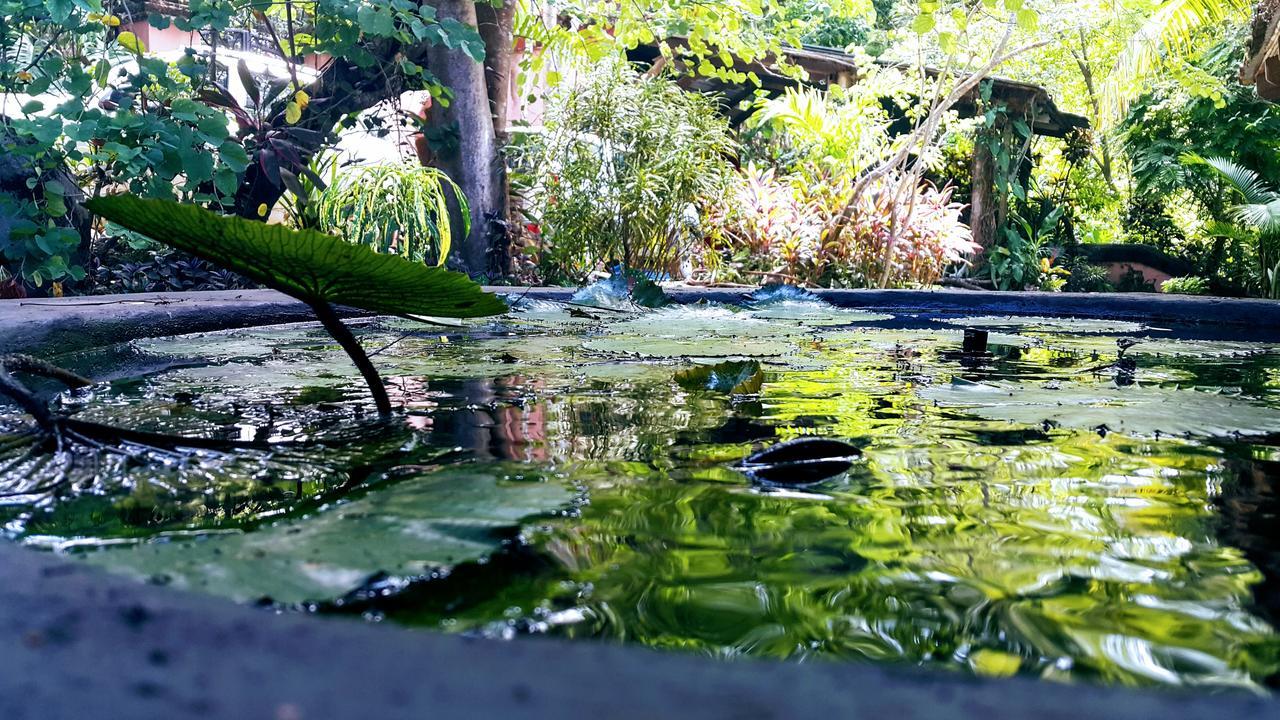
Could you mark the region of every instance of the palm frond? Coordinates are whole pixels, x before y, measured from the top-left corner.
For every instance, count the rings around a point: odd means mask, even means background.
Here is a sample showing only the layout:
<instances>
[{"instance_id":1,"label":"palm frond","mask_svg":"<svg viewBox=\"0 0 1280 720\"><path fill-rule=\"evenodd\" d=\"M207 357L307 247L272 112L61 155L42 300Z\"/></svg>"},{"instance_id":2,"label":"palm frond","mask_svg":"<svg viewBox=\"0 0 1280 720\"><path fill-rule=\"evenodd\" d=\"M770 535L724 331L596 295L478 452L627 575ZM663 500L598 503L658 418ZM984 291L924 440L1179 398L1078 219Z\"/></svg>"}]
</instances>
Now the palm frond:
<instances>
[{"instance_id":1,"label":"palm frond","mask_svg":"<svg viewBox=\"0 0 1280 720\"><path fill-rule=\"evenodd\" d=\"M1239 193L1247 205L1264 205L1280 199L1280 194L1268 186L1258 173L1231 160L1221 157L1203 158L1190 152L1181 156L1180 160L1184 165L1206 167L1210 169Z\"/></svg>"},{"instance_id":2,"label":"palm frond","mask_svg":"<svg viewBox=\"0 0 1280 720\"><path fill-rule=\"evenodd\" d=\"M1239 222L1256 227L1263 233L1270 234L1280 232L1280 197L1265 203L1250 203L1239 205L1233 208L1233 213Z\"/></svg>"},{"instance_id":3,"label":"palm frond","mask_svg":"<svg viewBox=\"0 0 1280 720\"><path fill-rule=\"evenodd\" d=\"M1253 9L1250 0L1167 0L1142 25L1129 40L1103 85L1102 92L1102 120L1104 125L1112 125L1122 117L1127 108L1131 96L1129 89L1169 59L1175 57L1190 57L1196 52L1193 43L1197 31L1227 21L1235 20L1246 21Z\"/></svg>"}]
</instances>

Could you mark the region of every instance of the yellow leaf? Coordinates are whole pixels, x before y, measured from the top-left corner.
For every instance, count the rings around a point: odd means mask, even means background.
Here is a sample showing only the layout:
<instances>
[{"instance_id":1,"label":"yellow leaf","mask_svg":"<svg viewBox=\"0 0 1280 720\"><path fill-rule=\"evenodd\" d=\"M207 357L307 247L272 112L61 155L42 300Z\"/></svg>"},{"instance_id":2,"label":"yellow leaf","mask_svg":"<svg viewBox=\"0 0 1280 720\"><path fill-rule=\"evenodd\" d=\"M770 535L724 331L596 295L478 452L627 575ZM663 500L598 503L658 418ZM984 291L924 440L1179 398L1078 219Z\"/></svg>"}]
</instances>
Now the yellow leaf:
<instances>
[{"instance_id":1,"label":"yellow leaf","mask_svg":"<svg viewBox=\"0 0 1280 720\"><path fill-rule=\"evenodd\" d=\"M977 674L992 677L1009 677L1015 675L1021 667L1022 661L1020 657L1010 653L994 650L980 649L969 655L969 662Z\"/></svg>"},{"instance_id":2,"label":"yellow leaf","mask_svg":"<svg viewBox=\"0 0 1280 720\"><path fill-rule=\"evenodd\" d=\"M297 102L291 102L286 105L285 114L285 119L287 123L294 124L298 122L301 116L301 109Z\"/></svg>"},{"instance_id":3,"label":"yellow leaf","mask_svg":"<svg viewBox=\"0 0 1280 720\"><path fill-rule=\"evenodd\" d=\"M263 203L258 206L257 210L259 217L266 217L269 212L269 208L267 204Z\"/></svg>"},{"instance_id":4,"label":"yellow leaf","mask_svg":"<svg viewBox=\"0 0 1280 720\"><path fill-rule=\"evenodd\" d=\"M61 282L54 282L51 286L51 292L54 297L63 297L64 293L63 286Z\"/></svg>"},{"instance_id":5,"label":"yellow leaf","mask_svg":"<svg viewBox=\"0 0 1280 720\"><path fill-rule=\"evenodd\" d=\"M305 109L308 105L310 100L309 96L305 91L299 90L295 95L295 101L300 109Z\"/></svg>"},{"instance_id":6,"label":"yellow leaf","mask_svg":"<svg viewBox=\"0 0 1280 720\"><path fill-rule=\"evenodd\" d=\"M104 24L110 27L117 27L121 25L121 21L119 17L115 15L107 15L103 16L102 20Z\"/></svg>"},{"instance_id":7,"label":"yellow leaf","mask_svg":"<svg viewBox=\"0 0 1280 720\"><path fill-rule=\"evenodd\" d=\"M117 37L117 42L120 46L133 53L140 55L146 51L146 45L132 32L126 31L120 33Z\"/></svg>"}]
</instances>

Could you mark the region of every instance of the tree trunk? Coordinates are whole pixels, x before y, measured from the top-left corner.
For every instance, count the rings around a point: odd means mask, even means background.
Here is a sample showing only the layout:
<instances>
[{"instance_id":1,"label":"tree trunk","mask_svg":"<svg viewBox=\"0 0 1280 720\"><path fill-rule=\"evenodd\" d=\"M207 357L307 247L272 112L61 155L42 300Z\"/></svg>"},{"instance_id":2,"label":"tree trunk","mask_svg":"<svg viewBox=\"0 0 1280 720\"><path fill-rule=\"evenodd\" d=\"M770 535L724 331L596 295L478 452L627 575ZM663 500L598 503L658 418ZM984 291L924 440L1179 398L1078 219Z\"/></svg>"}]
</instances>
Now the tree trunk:
<instances>
[{"instance_id":1,"label":"tree trunk","mask_svg":"<svg viewBox=\"0 0 1280 720\"><path fill-rule=\"evenodd\" d=\"M998 211L999 203L995 195L995 160L985 139L980 136L976 139L971 169L970 223L973 241L981 247L978 254L983 254L994 245L999 225Z\"/></svg>"},{"instance_id":2,"label":"tree trunk","mask_svg":"<svg viewBox=\"0 0 1280 720\"><path fill-rule=\"evenodd\" d=\"M478 28L486 48L485 67L485 79L495 131L500 140L504 140L510 123L509 112L511 84L514 76L514 23L516 7L513 0L506 0L500 8L484 2L476 5Z\"/></svg>"},{"instance_id":3,"label":"tree trunk","mask_svg":"<svg viewBox=\"0 0 1280 720\"><path fill-rule=\"evenodd\" d=\"M428 67L443 85L451 89L452 97L447 108L438 104L429 112L428 123L436 138L451 138L446 147L434 147L437 163L461 188L470 205L471 231L460 245L459 259L470 273L485 273L489 271L490 218L505 220L506 196L503 166L491 108L485 66L472 60L462 49L451 49L440 45L427 49ZM477 4L471 0L441 0L435 4L440 21L449 19L477 28Z\"/></svg>"}]
</instances>

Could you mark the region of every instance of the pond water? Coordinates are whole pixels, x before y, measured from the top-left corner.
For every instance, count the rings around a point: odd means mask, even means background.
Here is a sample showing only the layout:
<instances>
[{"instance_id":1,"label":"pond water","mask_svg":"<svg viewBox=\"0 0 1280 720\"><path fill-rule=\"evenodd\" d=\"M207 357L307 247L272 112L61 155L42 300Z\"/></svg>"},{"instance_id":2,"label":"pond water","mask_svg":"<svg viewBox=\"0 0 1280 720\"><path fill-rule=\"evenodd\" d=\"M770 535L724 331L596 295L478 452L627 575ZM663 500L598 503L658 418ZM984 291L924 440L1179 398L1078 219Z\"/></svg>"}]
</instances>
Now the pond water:
<instances>
[{"instance_id":1,"label":"pond water","mask_svg":"<svg viewBox=\"0 0 1280 720\"><path fill-rule=\"evenodd\" d=\"M990 675L1264 690L1280 677L1280 519L1280 355L1271 346L1113 321L873 314L790 300L746 309L710 305L621 313L532 300L510 317L456 329L383 319L358 327L403 414L378 424L358 375L318 327L292 326L134 342L61 360L111 382L59 396L56 404L80 417L137 429L245 441L240 451L78 447L55 457L31 452L26 420L13 411L0 415L0 518L10 539L153 582L301 611L358 615L407 625L505 638L534 633L654 646L715 655L900 662ZM843 440L861 451L847 471L811 484L759 481L736 466L748 454L782 441L811 436ZM989 354L958 354L964 326L990 331ZM1117 363L1120 338L1142 339Z\"/></svg>"}]
</instances>

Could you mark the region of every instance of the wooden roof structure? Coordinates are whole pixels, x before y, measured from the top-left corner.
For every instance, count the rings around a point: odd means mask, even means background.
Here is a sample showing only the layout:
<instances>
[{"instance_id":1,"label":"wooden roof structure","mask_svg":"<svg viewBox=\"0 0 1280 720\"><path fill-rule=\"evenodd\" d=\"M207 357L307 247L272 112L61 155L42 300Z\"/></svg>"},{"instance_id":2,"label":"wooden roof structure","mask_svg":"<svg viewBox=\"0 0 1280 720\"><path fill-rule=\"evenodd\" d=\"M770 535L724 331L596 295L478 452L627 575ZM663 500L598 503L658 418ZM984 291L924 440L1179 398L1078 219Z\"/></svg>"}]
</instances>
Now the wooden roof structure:
<instances>
[{"instance_id":1,"label":"wooden roof structure","mask_svg":"<svg viewBox=\"0 0 1280 720\"><path fill-rule=\"evenodd\" d=\"M1248 46L1248 56L1239 73L1241 84L1254 85L1260 97L1271 102L1280 101L1280 0L1260 0L1256 5L1251 26L1251 34Z\"/></svg>"},{"instance_id":2,"label":"wooden roof structure","mask_svg":"<svg viewBox=\"0 0 1280 720\"><path fill-rule=\"evenodd\" d=\"M1087 128L1090 124L1084 116L1060 111L1046 89L1040 86L993 76L992 98L1004 102L1015 115L1031 115L1031 128L1036 134L1061 138L1073 130ZM754 72L760 79L760 88L750 83L734 84L710 77L686 77L680 81L685 89L721 95L732 126L740 125L752 111L739 108L743 101L749 99L760 89L772 96L777 96L802 83L778 73L773 64L763 61L746 62L735 59L734 70L744 73ZM808 79L803 83L811 87L826 88L835 85L847 87L857 82L859 68L855 57L840 50L815 46L785 49L786 60L806 70ZM628 53L632 61L653 65L662 55L655 43L640 46ZM977 112L976 91L954 108L964 117L971 117ZM893 63L877 61L880 65L889 66ZM926 71L935 75L938 70L931 68Z\"/></svg>"}]
</instances>

